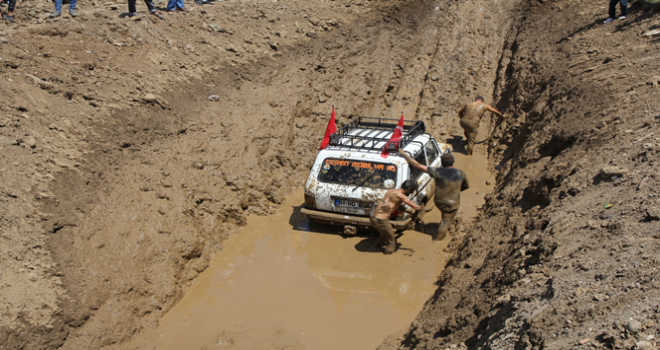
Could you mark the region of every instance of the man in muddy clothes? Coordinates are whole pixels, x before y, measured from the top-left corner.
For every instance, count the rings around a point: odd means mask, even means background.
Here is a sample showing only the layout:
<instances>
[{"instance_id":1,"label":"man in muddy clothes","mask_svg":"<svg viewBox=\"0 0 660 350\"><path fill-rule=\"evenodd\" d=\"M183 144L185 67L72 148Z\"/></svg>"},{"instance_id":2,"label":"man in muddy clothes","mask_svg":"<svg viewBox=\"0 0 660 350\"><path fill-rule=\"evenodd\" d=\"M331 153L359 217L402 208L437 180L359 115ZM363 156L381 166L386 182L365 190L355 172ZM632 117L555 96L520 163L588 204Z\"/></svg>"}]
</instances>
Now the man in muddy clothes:
<instances>
[{"instance_id":1,"label":"man in muddy clothes","mask_svg":"<svg viewBox=\"0 0 660 350\"><path fill-rule=\"evenodd\" d=\"M469 188L469 184L466 176L464 172L458 169L453 168L454 158L450 153L444 153L441 157L441 161L442 167L428 167L420 164L409 156L406 152L399 152L410 165L422 171L427 173L434 179L436 187L434 202L442 214L442 220L434 238L435 241L440 241L445 238L449 227L452 223L460 204L460 192Z\"/></svg>"},{"instance_id":2,"label":"man in muddy clothes","mask_svg":"<svg viewBox=\"0 0 660 350\"><path fill-rule=\"evenodd\" d=\"M461 108L458 112L460 119L460 125L464 130L464 134L467 140L468 144L466 148L467 155L472 155L474 146L476 142L477 132L480 121L485 112L489 111L502 117L501 113L492 107L484 103L483 97L477 96L474 102L469 103Z\"/></svg>"},{"instance_id":3,"label":"man in muddy clothes","mask_svg":"<svg viewBox=\"0 0 660 350\"><path fill-rule=\"evenodd\" d=\"M392 254L396 249L397 241L396 243L395 231L389 220L391 214L401 206L402 202L417 210L421 209L407 197L417 189L418 185L416 181L409 179L403 183L401 188L389 190L374 209L370 218L370 222L380 235L375 244L376 247L385 242L384 254Z\"/></svg>"}]
</instances>

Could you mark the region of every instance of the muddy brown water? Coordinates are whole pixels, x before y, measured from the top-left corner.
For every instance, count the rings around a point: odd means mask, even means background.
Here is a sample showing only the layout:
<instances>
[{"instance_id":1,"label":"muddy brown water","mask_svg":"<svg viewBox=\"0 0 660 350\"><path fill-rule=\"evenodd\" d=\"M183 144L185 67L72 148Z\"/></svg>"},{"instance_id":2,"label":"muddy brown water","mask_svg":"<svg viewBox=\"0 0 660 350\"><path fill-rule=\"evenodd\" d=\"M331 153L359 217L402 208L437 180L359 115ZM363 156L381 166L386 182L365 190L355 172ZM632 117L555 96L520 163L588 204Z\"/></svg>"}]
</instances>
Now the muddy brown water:
<instances>
[{"instance_id":1,"label":"muddy brown water","mask_svg":"<svg viewBox=\"0 0 660 350\"><path fill-rule=\"evenodd\" d=\"M399 239L400 247L395 254L388 256L368 249L376 237L367 230L355 237L345 238L339 235L339 228L312 224L300 216L298 209L302 201L302 188L288 196L285 203L273 215L249 217L247 226L226 241L223 248L182 299L161 321L160 326L114 348L120 349L267 349L276 348L299 349L362 349L375 348L389 335L402 334L437 287L433 284L444 267L447 257L443 250L449 242L449 237L439 243L433 243L430 234L412 230L404 232ZM484 155L475 153L472 158L456 152L456 167L465 171L471 183L471 188L462 194L462 203L459 213L465 220L476 215L485 194L493 190L485 181L493 182ZM434 209L426 215L421 231L432 231L441 218L438 210Z\"/></svg>"}]
</instances>

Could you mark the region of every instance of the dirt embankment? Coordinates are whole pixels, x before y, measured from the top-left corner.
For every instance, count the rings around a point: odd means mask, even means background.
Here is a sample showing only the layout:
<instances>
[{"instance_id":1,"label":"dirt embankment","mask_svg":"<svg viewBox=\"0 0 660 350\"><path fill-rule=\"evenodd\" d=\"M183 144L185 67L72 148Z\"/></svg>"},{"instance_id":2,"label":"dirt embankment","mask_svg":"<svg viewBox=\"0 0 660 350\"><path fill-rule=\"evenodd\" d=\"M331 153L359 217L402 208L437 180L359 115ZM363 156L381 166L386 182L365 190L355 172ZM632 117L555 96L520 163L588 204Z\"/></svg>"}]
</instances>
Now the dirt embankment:
<instances>
[{"instance_id":1,"label":"dirt embankment","mask_svg":"<svg viewBox=\"0 0 660 350\"><path fill-rule=\"evenodd\" d=\"M3 27L0 116L0 215L2 260L0 342L6 348L94 348L117 342L154 325L177 300L247 214L266 214L304 178L334 103L340 125L357 115L410 117L423 120L439 139L461 134L454 111L476 95L483 95L508 117L489 121L494 137L487 144L500 181L486 211L439 282L439 288L402 342L387 345L430 349L463 342L472 347L567 348L588 337L592 344L630 347L656 333L657 297L653 251L657 243L657 133L658 38L643 35L657 26L654 8L634 8L629 19L601 27L605 10L588 1L495 1L484 2L428 1L289 1L248 3L231 1L158 20L154 17L120 18L114 4L82 5L80 18L45 19L50 3L22 2L17 11L18 25ZM206 99L211 93L219 96L217 103Z\"/></svg>"},{"instance_id":2,"label":"dirt embankment","mask_svg":"<svg viewBox=\"0 0 660 350\"><path fill-rule=\"evenodd\" d=\"M458 348L515 349L558 349L581 348L655 349L660 327L660 282L657 269L660 225L658 155L660 151L659 38L653 31L659 27L657 5L634 2L628 18L603 26L607 10L597 2L581 1L524 2L529 9L506 46L493 97L497 108L504 111L507 117L493 126L493 136L488 142L492 163L499 175L497 187L484 212L437 283L439 287L411 328L400 348L429 349Z\"/></svg>"},{"instance_id":3,"label":"dirt embankment","mask_svg":"<svg viewBox=\"0 0 660 350\"><path fill-rule=\"evenodd\" d=\"M143 329L155 327L161 315L174 305L235 227L244 223L246 214L268 214L291 188L303 182L334 103L340 125L357 115L394 117L400 114L428 121L434 132L449 134L458 126L452 115L466 97L485 93L496 75L502 44L511 23L509 15L495 16L491 13L510 12L516 3L495 1L487 14L477 5L414 1L365 2L361 1L307 2L283 1L258 3L228 2L182 14L168 15L165 23L151 16L133 19L117 18L120 12L111 3L81 8L81 18L46 19L49 4L26 2L17 10L19 25L3 28L2 105L2 185L3 267L3 314L0 342L7 348L94 348L120 341ZM217 103L206 99L211 93L219 96ZM476 40L468 35L481 30Z\"/></svg>"}]
</instances>

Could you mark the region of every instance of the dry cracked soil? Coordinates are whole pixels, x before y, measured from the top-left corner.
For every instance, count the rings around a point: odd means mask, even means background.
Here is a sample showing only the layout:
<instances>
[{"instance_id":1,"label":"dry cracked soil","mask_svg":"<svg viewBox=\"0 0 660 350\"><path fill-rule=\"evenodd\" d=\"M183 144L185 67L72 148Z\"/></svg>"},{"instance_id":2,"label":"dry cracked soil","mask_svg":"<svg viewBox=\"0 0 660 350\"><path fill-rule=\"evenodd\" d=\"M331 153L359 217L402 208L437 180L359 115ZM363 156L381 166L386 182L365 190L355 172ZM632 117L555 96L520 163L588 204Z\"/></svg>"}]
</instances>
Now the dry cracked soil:
<instances>
[{"instance_id":1,"label":"dry cracked soil","mask_svg":"<svg viewBox=\"0 0 660 350\"><path fill-rule=\"evenodd\" d=\"M51 1L22 0L16 7L16 23L0 22L0 349L93 349L117 345L158 326L162 317L180 301L213 256L223 255L223 244L251 215L271 215L305 179L334 104L339 127L358 115L420 119L437 139L452 143L458 153L464 152L456 110L479 94L505 116L485 116L476 151L486 155L496 180L478 217L470 223L436 283L437 288L404 334L386 337L378 349L656 349L660 328L660 197L660 129L660 5L651 0L631 1L628 17L606 24L607 0L455 0L219 1L212 5L185 4L190 12L164 13L165 1L156 2L165 20L150 15L138 0L139 17L126 17L126 3L79 2L79 16L50 18Z\"/></svg>"}]
</instances>

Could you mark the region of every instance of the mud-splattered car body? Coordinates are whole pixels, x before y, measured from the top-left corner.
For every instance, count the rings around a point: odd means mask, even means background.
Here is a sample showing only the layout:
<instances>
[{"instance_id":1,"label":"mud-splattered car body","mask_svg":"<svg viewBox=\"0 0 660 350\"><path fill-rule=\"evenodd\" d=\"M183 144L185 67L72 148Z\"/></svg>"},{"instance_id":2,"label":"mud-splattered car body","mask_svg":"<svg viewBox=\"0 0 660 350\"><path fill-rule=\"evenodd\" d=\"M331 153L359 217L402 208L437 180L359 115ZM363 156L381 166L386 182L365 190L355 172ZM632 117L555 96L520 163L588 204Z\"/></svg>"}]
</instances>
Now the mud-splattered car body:
<instances>
[{"instance_id":1,"label":"mud-splattered car body","mask_svg":"<svg viewBox=\"0 0 660 350\"><path fill-rule=\"evenodd\" d=\"M399 147L407 152L421 164L435 167L440 166L440 156L445 152L451 152L451 146L447 144L438 144L431 135L425 132L424 123L407 120L404 124L403 138L386 157L382 157L382 151L387 144L398 121L394 119L359 117L331 136L330 145L318 153L305 185L305 203L301 209L301 215L320 223L361 227L370 227L369 217L372 209L388 190L399 187L406 179L415 179L419 185L418 191L410 195L411 201L424 206L430 201L435 191L435 184L428 174L412 169L399 153ZM411 223L412 214L400 208L389 218L396 229L404 229Z\"/></svg>"}]
</instances>

